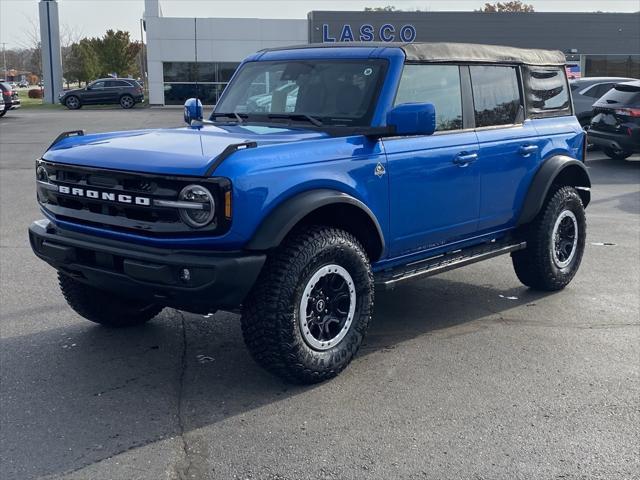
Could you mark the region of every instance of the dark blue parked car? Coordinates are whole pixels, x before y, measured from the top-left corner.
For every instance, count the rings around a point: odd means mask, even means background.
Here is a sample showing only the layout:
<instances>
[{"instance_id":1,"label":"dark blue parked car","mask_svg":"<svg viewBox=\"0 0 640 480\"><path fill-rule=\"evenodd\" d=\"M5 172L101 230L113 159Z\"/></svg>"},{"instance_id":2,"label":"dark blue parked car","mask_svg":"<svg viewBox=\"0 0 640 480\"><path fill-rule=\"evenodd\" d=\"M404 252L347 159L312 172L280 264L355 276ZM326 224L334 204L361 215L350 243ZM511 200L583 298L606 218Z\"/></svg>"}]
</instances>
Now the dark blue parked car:
<instances>
[{"instance_id":1,"label":"dark blue parked car","mask_svg":"<svg viewBox=\"0 0 640 480\"><path fill-rule=\"evenodd\" d=\"M371 319L375 285L386 287L509 253L520 281L532 288L551 291L564 288L576 274L582 258L586 232L584 207L589 204L591 183L584 165L585 135L575 116L561 52L462 44L352 45L314 45L260 51L242 63L208 120L203 120L201 102L191 98L184 107L188 127L85 135L82 131L63 133L36 164L38 200L46 219L35 222L29 232L34 253L58 269L61 289L70 306L86 319L112 327L145 323L167 306L192 312L241 310L243 337L257 362L288 380L309 383L333 377L346 367L358 350Z\"/></svg>"}]
</instances>

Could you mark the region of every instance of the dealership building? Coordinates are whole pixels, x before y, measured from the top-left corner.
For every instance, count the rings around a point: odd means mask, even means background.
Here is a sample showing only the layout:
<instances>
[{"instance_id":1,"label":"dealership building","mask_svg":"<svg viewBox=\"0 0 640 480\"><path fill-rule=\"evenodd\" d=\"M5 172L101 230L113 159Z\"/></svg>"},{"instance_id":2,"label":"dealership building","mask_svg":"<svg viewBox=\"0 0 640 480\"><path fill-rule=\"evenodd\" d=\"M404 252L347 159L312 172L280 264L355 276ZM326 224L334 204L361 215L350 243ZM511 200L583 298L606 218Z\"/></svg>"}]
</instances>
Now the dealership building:
<instances>
[{"instance_id":1,"label":"dealership building","mask_svg":"<svg viewBox=\"0 0 640 480\"><path fill-rule=\"evenodd\" d=\"M160 0L145 0L144 22L146 34L146 52L148 71L149 103L159 105L182 104L186 98L198 95L206 104L215 104L238 64L248 55L262 49L296 44L338 42L466 42L561 50L566 54L573 76L623 76L640 78L640 13L491 13L469 12L374 12L314 11L309 13L307 19L279 19L163 17Z\"/></svg>"}]
</instances>

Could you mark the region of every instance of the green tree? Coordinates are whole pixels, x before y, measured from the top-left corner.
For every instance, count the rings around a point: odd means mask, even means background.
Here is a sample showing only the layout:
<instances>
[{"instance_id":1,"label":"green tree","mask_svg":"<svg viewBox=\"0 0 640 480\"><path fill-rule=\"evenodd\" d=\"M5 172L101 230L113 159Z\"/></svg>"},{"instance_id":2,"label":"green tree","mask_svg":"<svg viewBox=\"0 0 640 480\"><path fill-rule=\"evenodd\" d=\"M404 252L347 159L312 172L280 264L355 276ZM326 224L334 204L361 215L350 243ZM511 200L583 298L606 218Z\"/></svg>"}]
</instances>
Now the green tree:
<instances>
[{"instance_id":1,"label":"green tree","mask_svg":"<svg viewBox=\"0 0 640 480\"><path fill-rule=\"evenodd\" d=\"M78 42L71 45L64 68L64 75L67 80L76 80L79 82L88 82L96 78L101 75L102 71L98 55L94 49L93 41L89 39L83 39Z\"/></svg>"},{"instance_id":2,"label":"green tree","mask_svg":"<svg viewBox=\"0 0 640 480\"><path fill-rule=\"evenodd\" d=\"M484 7L478 11L482 12L490 13L503 12L534 12L534 8L531 4L526 4L519 0L515 0L511 1L501 2L492 3L485 3Z\"/></svg>"},{"instance_id":3,"label":"green tree","mask_svg":"<svg viewBox=\"0 0 640 480\"><path fill-rule=\"evenodd\" d=\"M90 40L92 47L96 53L99 60L100 68L100 75L104 76L111 73L116 73L120 76L125 76L129 75L140 76L140 69L138 61L138 56L141 50L141 43L131 41L130 32L120 31L108 30L102 38L94 38Z\"/></svg>"}]
</instances>

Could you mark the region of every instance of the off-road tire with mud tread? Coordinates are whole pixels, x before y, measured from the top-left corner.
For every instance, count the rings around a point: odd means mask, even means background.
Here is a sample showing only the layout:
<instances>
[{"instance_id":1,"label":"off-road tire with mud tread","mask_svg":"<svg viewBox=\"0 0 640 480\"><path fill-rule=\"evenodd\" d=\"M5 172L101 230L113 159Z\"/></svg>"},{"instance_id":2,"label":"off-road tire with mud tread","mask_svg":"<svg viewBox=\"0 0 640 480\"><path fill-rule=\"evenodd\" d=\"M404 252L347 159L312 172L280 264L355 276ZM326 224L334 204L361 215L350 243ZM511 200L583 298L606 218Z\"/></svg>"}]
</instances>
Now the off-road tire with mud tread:
<instances>
[{"instance_id":1,"label":"off-road tire with mud tread","mask_svg":"<svg viewBox=\"0 0 640 480\"><path fill-rule=\"evenodd\" d=\"M139 325L151 320L161 312L164 307L137 300L123 298L83 283L59 271L58 278L61 291L69 306L77 313L88 320L105 326L118 328Z\"/></svg>"},{"instance_id":2,"label":"off-road tire with mud tread","mask_svg":"<svg viewBox=\"0 0 640 480\"><path fill-rule=\"evenodd\" d=\"M374 303L374 284L369 260L362 246L354 236L340 229L320 226L312 226L294 231L269 255L259 278L244 304L241 323L244 340L252 356L258 364L288 382L306 384L318 383L336 376L350 363L360 347L370 322ZM346 269L353 279L356 293L356 308L353 320L345 337L330 349L321 351L313 349L303 338L298 317L300 303L305 286L315 271L325 265L336 264Z\"/></svg>"},{"instance_id":3,"label":"off-road tire with mud tread","mask_svg":"<svg viewBox=\"0 0 640 480\"><path fill-rule=\"evenodd\" d=\"M524 228L523 235L527 243L526 249L512 253L513 265L517 276L523 284L533 289L544 291L559 291L569 284L577 272L580 265L584 250L586 235L586 219L582 201L575 188L568 186L555 186L549 194L546 201L541 210L533 222ZM575 254L572 261L564 268L558 268L553 259L552 247L552 234L555 222L561 212L568 209L575 215L578 225L578 240Z\"/></svg>"}]
</instances>

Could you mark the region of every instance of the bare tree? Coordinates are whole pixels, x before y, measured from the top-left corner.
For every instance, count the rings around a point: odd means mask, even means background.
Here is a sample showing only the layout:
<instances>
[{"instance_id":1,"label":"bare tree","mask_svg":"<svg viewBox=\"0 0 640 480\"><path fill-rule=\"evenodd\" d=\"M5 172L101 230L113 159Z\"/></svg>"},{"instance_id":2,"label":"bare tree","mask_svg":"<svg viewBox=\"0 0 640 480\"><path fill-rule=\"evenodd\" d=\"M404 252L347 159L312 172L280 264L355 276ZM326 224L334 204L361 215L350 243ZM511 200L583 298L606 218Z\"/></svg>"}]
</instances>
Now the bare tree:
<instances>
[{"instance_id":1,"label":"bare tree","mask_svg":"<svg viewBox=\"0 0 640 480\"><path fill-rule=\"evenodd\" d=\"M480 12L491 13L514 12L534 12L534 7L519 0L515 0L511 1L501 2L492 3L485 3L484 7L479 10Z\"/></svg>"}]
</instances>

